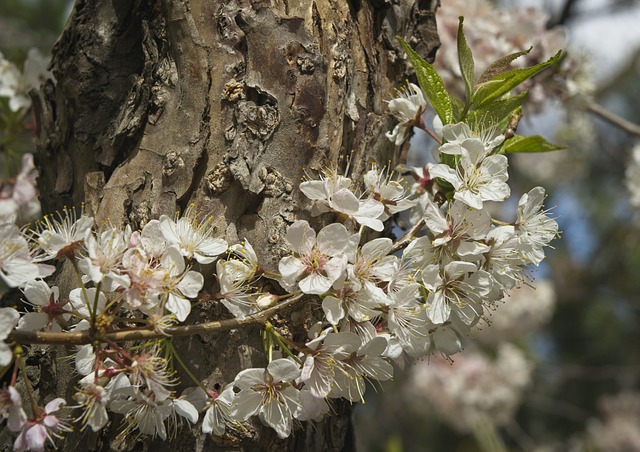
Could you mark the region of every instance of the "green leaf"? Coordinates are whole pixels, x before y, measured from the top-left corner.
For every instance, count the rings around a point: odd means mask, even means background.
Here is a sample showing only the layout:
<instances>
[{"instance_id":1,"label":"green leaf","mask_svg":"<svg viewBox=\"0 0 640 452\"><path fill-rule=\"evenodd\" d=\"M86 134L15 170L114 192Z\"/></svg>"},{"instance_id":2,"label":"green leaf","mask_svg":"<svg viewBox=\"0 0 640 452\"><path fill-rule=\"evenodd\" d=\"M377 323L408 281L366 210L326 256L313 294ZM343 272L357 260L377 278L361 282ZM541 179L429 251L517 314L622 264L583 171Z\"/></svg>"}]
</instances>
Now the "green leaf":
<instances>
[{"instance_id":1,"label":"green leaf","mask_svg":"<svg viewBox=\"0 0 640 452\"><path fill-rule=\"evenodd\" d=\"M472 91L474 84L474 62L471 50L468 45L463 30L463 26L464 16L459 16L459 25L457 35L457 48L459 64L463 80L465 84L466 99L465 100L465 106L468 107L471 101Z\"/></svg>"},{"instance_id":2,"label":"green leaf","mask_svg":"<svg viewBox=\"0 0 640 452\"><path fill-rule=\"evenodd\" d=\"M509 97L505 99L499 99L485 104L480 108L469 112L467 122L471 125L472 121L476 127L481 125L485 127L498 125L506 119L524 103L528 96L528 91L525 91L515 96Z\"/></svg>"},{"instance_id":3,"label":"green leaf","mask_svg":"<svg viewBox=\"0 0 640 452\"><path fill-rule=\"evenodd\" d=\"M516 135L504 142L500 151L502 153L527 153L548 152L558 150L566 149L566 147L553 144L548 142L542 137L538 135L523 137L525 136Z\"/></svg>"},{"instance_id":4,"label":"green leaf","mask_svg":"<svg viewBox=\"0 0 640 452\"><path fill-rule=\"evenodd\" d=\"M454 96L450 96L450 99L452 103L452 107L454 120L453 122L456 123L462 121L465 109L465 105L464 104L461 100Z\"/></svg>"},{"instance_id":5,"label":"green leaf","mask_svg":"<svg viewBox=\"0 0 640 452\"><path fill-rule=\"evenodd\" d=\"M506 71L509 67L512 62L519 57L527 54L531 51L533 47L523 51L516 52L500 58L486 68L485 70L478 80L478 84L486 82L490 80L495 76Z\"/></svg>"},{"instance_id":6,"label":"green leaf","mask_svg":"<svg viewBox=\"0 0 640 452\"><path fill-rule=\"evenodd\" d=\"M452 106L452 102L441 78L432 66L418 55L402 38L398 37L406 52L416 73L420 85L429 101L444 124L448 124L454 121Z\"/></svg>"},{"instance_id":7,"label":"green leaf","mask_svg":"<svg viewBox=\"0 0 640 452\"><path fill-rule=\"evenodd\" d=\"M507 93L520 84L556 62L561 57L561 50L555 56L544 62L528 68L516 69L495 76L489 81L476 85L472 104L477 108L487 103L497 99Z\"/></svg>"}]
</instances>

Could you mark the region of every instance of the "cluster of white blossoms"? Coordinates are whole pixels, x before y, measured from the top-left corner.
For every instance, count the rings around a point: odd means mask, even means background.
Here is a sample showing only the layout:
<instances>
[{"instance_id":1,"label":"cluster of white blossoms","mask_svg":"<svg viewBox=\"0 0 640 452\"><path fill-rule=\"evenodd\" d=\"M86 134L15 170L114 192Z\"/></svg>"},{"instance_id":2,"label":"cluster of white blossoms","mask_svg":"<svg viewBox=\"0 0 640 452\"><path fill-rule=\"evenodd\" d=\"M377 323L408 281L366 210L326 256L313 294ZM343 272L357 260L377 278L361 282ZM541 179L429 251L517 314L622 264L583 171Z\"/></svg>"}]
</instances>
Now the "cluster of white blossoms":
<instances>
[{"instance_id":1,"label":"cluster of white blossoms","mask_svg":"<svg viewBox=\"0 0 640 452\"><path fill-rule=\"evenodd\" d=\"M525 389L531 382L533 365L517 347L509 343L501 343L498 348L496 357L492 358L480 352L464 353L452 363L439 357L431 359L428 366L421 362L412 372L411 385L412 397L408 398L408 402L421 412L431 408L454 429L463 432L473 431L479 424L487 421L496 426L502 426L512 420L516 410L520 405Z\"/></svg>"},{"instance_id":2,"label":"cluster of white blossoms","mask_svg":"<svg viewBox=\"0 0 640 452\"><path fill-rule=\"evenodd\" d=\"M401 387L403 404L408 402L417 413L434 414L457 431L470 432L490 425L496 427L505 425L511 422L524 397L525 391L532 382L535 369L535 360L528 358L530 351L521 349L527 341L523 339L540 329L549 319L555 304L555 295L552 284L545 280L537 280L532 284L510 291L504 301L498 304L489 317L490 324L474 329L471 335L464 342L464 352L453 361L436 356L415 365L410 371L411 375L406 386Z\"/></svg>"},{"instance_id":3,"label":"cluster of white blossoms","mask_svg":"<svg viewBox=\"0 0 640 452\"><path fill-rule=\"evenodd\" d=\"M588 422L586 434L582 439L583 443L579 445L585 450L589 449L613 451L633 451L640 450L640 394L632 391L624 391L614 395L602 396L598 402L601 417L597 419L592 419Z\"/></svg>"},{"instance_id":4,"label":"cluster of white blossoms","mask_svg":"<svg viewBox=\"0 0 640 452\"><path fill-rule=\"evenodd\" d=\"M365 401L366 382L391 380L395 367L436 352L448 357L461 351L462 340L507 293L528 280L527 266L541 264L545 248L558 233L558 225L543 208L545 190L538 186L519 198L514 222L493 219L489 207L510 197L504 136L498 126L484 127L482 122L455 122L449 97L435 108L448 114L432 134L438 143L437 162L413 169L414 184L374 164L360 181L330 169L299 184L312 217L325 216L314 223L301 219L290 224L285 235L289 253L278 262L277 274L262 267L248 239L232 245L216 234L213 218L199 213L194 205L176 219L164 215L147 223L137 232L128 226L96 225L94 219L66 208L59 216L47 216L33 230L20 228L7 221L0 224L0 276L7 286L23 290L23 313L11 308L0 308L0 367L2 376L13 368L9 386L0 391L0 411L10 431L17 432L16 449L39 451L72 428L102 430L110 420L109 411L124 416L123 432L167 439L183 424L200 422L201 432L222 435L255 417L285 439L299 422L321 419L332 411L332 400ZM222 303L228 310L227 325L264 324L262 337L267 366L241 370L235 378L211 389L193 377L173 345L173 335L193 332L192 305L204 300ZM42 407L35 402L25 371L24 346L35 343L79 344L74 359L80 378L72 407L61 397ZM428 97L416 84L389 103L390 112L401 121L387 136L397 145L402 144L414 126L425 127L420 118ZM318 303L318 321L302 338L269 323L270 316L297 303ZM63 290L48 279L55 267L49 263L65 260L76 275L77 285ZM478 108L499 94L480 86L467 107ZM180 365L196 386L177 394L179 380L174 365ZM405 233L394 241L382 232L406 223ZM220 329L221 322L199 325L198 333ZM25 376L25 394L16 391L17 375ZM509 112L495 99L491 105L507 116ZM141 340L130 345L131 334Z\"/></svg>"},{"instance_id":5,"label":"cluster of white blossoms","mask_svg":"<svg viewBox=\"0 0 640 452\"><path fill-rule=\"evenodd\" d=\"M486 204L508 198L506 156L491 153L503 138L473 133L464 123L443 127L442 160L454 162L427 164L414 185L393 178L375 165L365 175L362 185L334 171L301 183L300 189L309 198L313 214L337 214L343 222L330 224L317 231L304 219L290 224L286 237L291 253L279 261L279 275L269 275L289 294L263 291L265 274L249 241L231 246L215 235L211 217L199 218L193 207L175 220L165 215L149 222L139 231L113 226L94 227L94 219L67 210L57 217L47 216L35 230L21 230L11 222L0 225L0 275L9 287L21 287L28 312L22 314L11 308L1 309L0 366L7 367L13 361L10 331L91 332L95 340L78 348L75 358L76 368L81 375L73 418L81 427L97 431L108 423L108 410L125 416L125 430L165 438L183 419L194 424L203 411L202 431L222 435L229 423L242 423L255 415L284 438L291 433L295 420L319 419L330 412L330 398L364 401L365 381L391 379L395 363L437 352L451 356L461 349L461 340L508 291L526 281L525 265L541 263L544 248L557 235L557 225L543 209L544 191L539 186L520 198L515 221L509 224L492 219ZM273 306L279 299L305 295L305 301L319 300L325 318L309 331L307 341L297 342L268 326L268 335L287 358L273 359L266 368L245 369L221 391L199 386L179 396L175 393L176 376L167 359L174 351L169 340L174 325L187 321L193 303L212 274L195 271L215 262L216 298L239 320ZM64 402L50 408L33 406L31 417L26 416L13 384L3 391L0 408L10 427L33 450L41 450L46 442L70 428L54 414ZM108 333L145 321L161 338L129 351L108 338ZM69 259L83 284L63 295L45 280L55 268L45 262L57 259ZM387 219L404 211L417 222L407 234L395 241L385 237L363 240L365 227L379 232Z\"/></svg>"}]
</instances>

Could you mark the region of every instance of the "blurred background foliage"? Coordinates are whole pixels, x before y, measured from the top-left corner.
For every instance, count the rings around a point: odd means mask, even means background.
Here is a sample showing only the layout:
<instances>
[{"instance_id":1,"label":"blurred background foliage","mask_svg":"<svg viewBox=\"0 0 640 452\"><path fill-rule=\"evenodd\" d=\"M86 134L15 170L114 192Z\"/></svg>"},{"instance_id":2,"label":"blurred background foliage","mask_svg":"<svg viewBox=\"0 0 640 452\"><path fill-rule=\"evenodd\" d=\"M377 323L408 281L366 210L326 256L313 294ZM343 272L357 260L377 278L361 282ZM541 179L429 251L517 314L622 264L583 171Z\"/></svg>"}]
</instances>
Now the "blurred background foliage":
<instances>
[{"instance_id":1,"label":"blurred background foliage","mask_svg":"<svg viewBox=\"0 0 640 452\"><path fill-rule=\"evenodd\" d=\"M640 435L640 291L640 209L631 205L625 177L631 149L640 137L602 119L587 102L558 109L565 100L548 100L546 108L521 123L522 133L538 133L570 148L565 151L512 161L509 178L517 195L536 185L543 185L549 194L548 207L553 206L564 237L554 242L544 266L534 272L535 277L550 280L555 290L555 311L547 322L515 342L533 365L531 380L512 419L503 426L493 426L490 419L471 432L461 433L418 393L420 385L415 382L417 367L435 368L435 363L408 364L405 372L398 372L395 380L381 388L368 388L367 404L356 408L355 424L359 450L368 451L585 450L638 450L632 434ZM569 31L569 52L577 52L580 36L573 32L593 21L627 15L629 20L622 27L613 21L592 33L605 33L609 26L631 37L617 44L604 39L599 47L590 49L596 85L590 100L634 124L640 124L640 30L635 19L640 19L640 6L635 0L568 0L546 1L507 0L497 3L497 8L521 8L532 5L548 11L548 27L562 25ZM36 47L49 54L72 6L68 0L3 0L0 4L0 53L21 67L29 48ZM601 61L614 53L622 63L600 72ZM489 356L495 356L495 348L475 345L469 340L469 351L480 349ZM468 15L464 27L470 30L480 18ZM616 416L627 419L625 426L611 426ZM627 443L616 444L614 439L625 440L624 434L633 438ZM441 8L447 8L451 0L443 0ZM22 143L26 151L32 141Z\"/></svg>"}]
</instances>

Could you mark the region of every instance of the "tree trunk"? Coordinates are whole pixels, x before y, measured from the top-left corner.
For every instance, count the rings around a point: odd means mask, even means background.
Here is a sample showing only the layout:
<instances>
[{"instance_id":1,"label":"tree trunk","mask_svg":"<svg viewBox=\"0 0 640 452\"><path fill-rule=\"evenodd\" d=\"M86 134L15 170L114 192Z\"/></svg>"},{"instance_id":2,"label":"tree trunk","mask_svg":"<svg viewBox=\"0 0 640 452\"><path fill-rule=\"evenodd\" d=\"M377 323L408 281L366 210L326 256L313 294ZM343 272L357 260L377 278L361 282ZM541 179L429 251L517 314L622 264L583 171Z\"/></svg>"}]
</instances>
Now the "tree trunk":
<instances>
[{"instance_id":1,"label":"tree trunk","mask_svg":"<svg viewBox=\"0 0 640 452\"><path fill-rule=\"evenodd\" d=\"M286 227L297 219L311 219L297 184L305 174L314 175L324 167L345 166L345 157L351 159L351 175L360 176L373 161L399 164L400 152L383 136L394 124L384 111L394 89L407 78L408 67L396 36L405 36L424 58L432 58L438 45L434 14L438 0L271 0L124 0L102 1L79 0L54 50L53 71L57 82L47 84L36 103L39 127L39 184L45 213L85 202L85 210L99 222L128 223L137 228L162 214L172 215L190 205L217 218L217 229L231 244L248 238L266 269L276 271L279 258L287 251L284 241ZM211 450L216 447L240 450L348 450L353 448L349 403L337 403L336 414L315 425L301 425L288 440L278 440L275 432L254 422L255 430L234 432L222 438L201 434L199 425L181 430L177 440L167 443L148 441L137 445L135 450ZM231 382L239 370L266 364L259 346L259 329L255 326L216 336L197 336L182 340L178 346L190 362L195 375L210 385ZM63 445L64 450L130 450L136 443L135 438L114 439L120 423L116 419L99 435L72 434ZM51 367L52 358L40 363L40 398L54 389L69 396L74 384L62 363ZM299 338L318 313L318 301L311 298L301 306L276 318ZM224 308L213 302L194 310L188 321L199 322L228 316ZM58 357L70 351L57 350Z\"/></svg>"}]
</instances>

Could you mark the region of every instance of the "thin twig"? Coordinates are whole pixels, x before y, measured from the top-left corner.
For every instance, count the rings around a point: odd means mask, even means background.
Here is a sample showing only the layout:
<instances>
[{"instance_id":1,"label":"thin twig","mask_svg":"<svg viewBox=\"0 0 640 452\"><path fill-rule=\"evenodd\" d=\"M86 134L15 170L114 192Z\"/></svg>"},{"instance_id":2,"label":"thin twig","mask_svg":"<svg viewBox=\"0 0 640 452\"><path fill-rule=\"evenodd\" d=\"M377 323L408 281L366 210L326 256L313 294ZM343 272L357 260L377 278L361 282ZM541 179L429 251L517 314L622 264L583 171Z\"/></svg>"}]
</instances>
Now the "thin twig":
<instances>
[{"instance_id":1,"label":"thin twig","mask_svg":"<svg viewBox=\"0 0 640 452\"><path fill-rule=\"evenodd\" d=\"M640 136L640 126L625 119L617 115L593 101L589 101L587 104L587 110L593 113L597 116L618 127L631 135Z\"/></svg>"},{"instance_id":2,"label":"thin twig","mask_svg":"<svg viewBox=\"0 0 640 452\"><path fill-rule=\"evenodd\" d=\"M106 333L103 338L115 342L120 342L140 340L149 340L162 338L167 336L189 336L197 334L210 334L225 331L243 326L255 324L263 324L271 317L282 310L294 305L302 298L304 294L299 294L277 305L242 319L230 319L191 325L187 325L165 328L162 333L150 328L133 328L114 331ZM81 345L89 344L98 339L90 331L74 332L38 332L13 330L8 339L20 344Z\"/></svg>"},{"instance_id":3,"label":"thin twig","mask_svg":"<svg viewBox=\"0 0 640 452\"><path fill-rule=\"evenodd\" d=\"M414 237L417 232L424 226L425 222L424 218L422 218L414 224L391 248L390 254L394 253L407 246L411 241Z\"/></svg>"}]
</instances>

